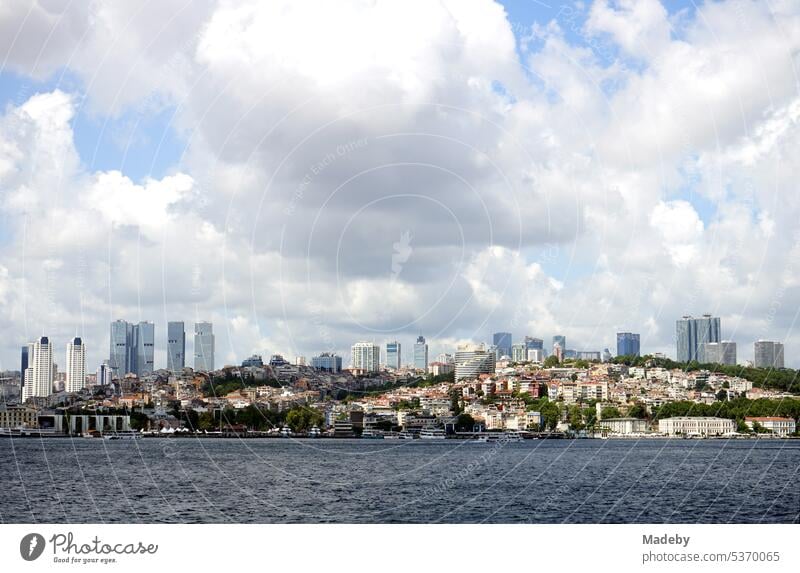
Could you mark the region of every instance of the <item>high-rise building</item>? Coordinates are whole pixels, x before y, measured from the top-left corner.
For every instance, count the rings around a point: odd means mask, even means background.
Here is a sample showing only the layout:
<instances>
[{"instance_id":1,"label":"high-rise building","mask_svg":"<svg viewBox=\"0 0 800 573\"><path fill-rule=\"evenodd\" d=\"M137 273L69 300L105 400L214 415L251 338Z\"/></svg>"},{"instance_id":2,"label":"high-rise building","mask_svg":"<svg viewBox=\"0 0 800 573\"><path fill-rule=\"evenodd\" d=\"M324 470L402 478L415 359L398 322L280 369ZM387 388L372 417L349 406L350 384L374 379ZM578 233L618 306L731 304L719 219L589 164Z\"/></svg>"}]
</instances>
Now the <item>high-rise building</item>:
<instances>
[{"instance_id":1,"label":"high-rise building","mask_svg":"<svg viewBox=\"0 0 800 573\"><path fill-rule=\"evenodd\" d=\"M25 396L25 391L24 387L25 385L25 373L28 368L29 362L29 355L28 346L21 346L21 355L20 378L20 396Z\"/></svg>"},{"instance_id":2,"label":"high-rise building","mask_svg":"<svg viewBox=\"0 0 800 573\"><path fill-rule=\"evenodd\" d=\"M86 373L86 352L84 343L80 337L75 337L67 344L66 353L66 371L65 390L70 393L77 392L85 387Z\"/></svg>"},{"instance_id":3,"label":"high-rise building","mask_svg":"<svg viewBox=\"0 0 800 573\"><path fill-rule=\"evenodd\" d=\"M186 344L185 327L183 321L170 321L168 324L167 341L168 339L167 356L167 369L173 372L178 372L182 371L186 364L185 360Z\"/></svg>"},{"instance_id":4,"label":"high-rise building","mask_svg":"<svg viewBox=\"0 0 800 573\"><path fill-rule=\"evenodd\" d=\"M107 386L111 384L112 380L112 370L110 366L107 361L99 366L96 373L96 385L101 386Z\"/></svg>"},{"instance_id":5,"label":"high-rise building","mask_svg":"<svg viewBox=\"0 0 800 573\"><path fill-rule=\"evenodd\" d=\"M562 351L566 351L566 337L563 335L555 335L552 339L553 348L555 353L555 345L559 345Z\"/></svg>"},{"instance_id":6,"label":"high-rise building","mask_svg":"<svg viewBox=\"0 0 800 573\"><path fill-rule=\"evenodd\" d=\"M23 399L31 397L46 397L52 395L53 381L53 371L52 348L51 344L47 336L42 336L36 341L28 345L28 352L29 364L25 374L24 390Z\"/></svg>"},{"instance_id":7,"label":"high-rise building","mask_svg":"<svg viewBox=\"0 0 800 573\"><path fill-rule=\"evenodd\" d=\"M452 354L446 353L440 353L436 358L436 362L438 362L448 364L454 364L454 358Z\"/></svg>"},{"instance_id":8,"label":"high-rise building","mask_svg":"<svg viewBox=\"0 0 800 573\"><path fill-rule=\"evenodd\" d=\"M342 358L333 353L324 352L319 355L311 358L311 367L315 369L326 371L332 373L339 373L342 369Z\"/></svg>"},{"instance_id":9,"label":"high-rise building","mask_svg":"<svg viewBox=\"0 0 800 573\"><path fill-rule=\"evenodd\" d=\"M401 366L401 344L397 341L394 341L386 343L386 364L388 368L395 369L399 369Z\"/></svg>"},{"instance_id":10,"label":"high-rise building","mask_svg":"<svg viewBox=\"0 0 800 573\"><path fill-rule=\"evenodd\" d=\"M720 342L721 324L720 318L706 314L699 318L694 318L690 316L684 316L676 322L676 349L677 361L682 362L698 361L701 345L707 342Z\"/></svg>"},{"instance_id":11,"label":"high-rise building","mask_svg":"<svg viewBox=\"0 0 800 573\"><path fill-rule=\"evenodd\" d=\"M526 362L528 359L528 350L526 347L525 343L517 343L512 345L510 354L512 362Z\"/></svg>"},{"instance_id":12,"label":"high-rise building","mask_svg":"<svg viewBox=\"0 0 800 573\"><path fill-rule=\"evenodd\" d=\"M529 362L543 363L544 359L544 350L539 348L533 348L527 350L527 358Z\"/></svg>"},{"instance_id":13,"label":"high-rise building","mask_svg":"<svg viewBox=\"0 0 800 573\"><path fill-rule=\"evenodd\" d=\"M133 325L123 320L116 320L110 324L110 337L109 366L117 375L121 377L130 372L134 372L135 368L134 364L135 360L133 341Z\"/></svg>"},{"instance_id":14,"label":"high-rise building","mask_svg":"<svg viewBox=\"0 0 800 573\"><path fill-rule=\"evenodd\" d=\"M723 341L721 342L707 342L702 344L698 356L698 361L705 364L713 364L736 365L736 343L729 341Z\"/></svg>"},{"instance_id":15,"label":"high-rise building","mask_svg":"<svg viewBox=\"0 0 800 573\"><path fill-rule=\"evenodd\" d=\"M640 356L640 336L638 333L622 332L617 334L617 356Z\"/></svg>"},{"instance_id":16,"label":"high-rise building","mask_svg":"<svg viewBox=\"0 0 800 573\"><path fill-rule=\"evenodd\" d=\"M427 371L428 363L428 346L424 337L419 335L414 345L414 369Z\"/></svg>"},{"instance_id":17,"label":"high-rise building","mask_svg":"<svg viewBox=\"0 0 800 573\"><path fill-rule=\"evenodd\" d=\"M528 336L525 336L524 341L525 346L527 350L535 349L539 349L543 350L544 348L542 339L532 337Z\"/></svg>"},{"instance_id":18,"label":"high-rise building","mask_svg":"<svg viewBox=\"0 0 800 573\"><path fill-rule=\"evenodd\" d=\"M476 346L472 345L467 345L459 347L455 354L455 380L458 381L465 378L472 379L483 373L492 374L495 370L495 353L487 349L481 344Z\"/></svg>"},{"instance_id":19,"label":"high-rise building","mask_svg":"<svg viewBox=\"0 0 800 573\"><path fill-rule=\"evenodd\" d=\"M195 323L194 346L194 369L198 371L210 372L214 370L214 353L215 342L212 323L208 322L200 322Z\"/></svg>"},{"instance_id":20,"label":"high-rise building","mask_svg":"<svg viewBox=\"0 0 800 573\"><path fill-rule=\"evenodd\" d=\"M511 357L512 338L512 334L508 332L498 332L493 334L493 345L496 347L497 357L507 356Z\"/></svg>"},{"instance_id":21,"label":"high-rise building","mask_svg":"<svg viewBox=\"0 0 800 573\"><path fill-rule=\"evenodd\" d=\"M760 368L784 368L784 346L781 342L763 340L759 340L754 343L754 366Z\"/></svg>"},{"instance_id":22,"label":"high-rise building","mask_svg":"<svg viewBox=\"0 0 800 573\"><path fill-rule=\"evenodd\" d=\"M358 342L352 346L351 350L352 360L352 366L353 370L363 373L371 373L378 372L380 368L380 347L374 343L366 342Z\"/></svg>"},{"instance_id":23,"label":"high-rise building","mask_svg":"<svg viewBox=\"0 0 800 573\"><path fill-rule=\"evenodd\" d=\"M134 366L133 371L140 377L146 376L154 371L154 324L151 322L141 322L133 326L133 338L135 353Z\"/></svg>"}]
</instances>

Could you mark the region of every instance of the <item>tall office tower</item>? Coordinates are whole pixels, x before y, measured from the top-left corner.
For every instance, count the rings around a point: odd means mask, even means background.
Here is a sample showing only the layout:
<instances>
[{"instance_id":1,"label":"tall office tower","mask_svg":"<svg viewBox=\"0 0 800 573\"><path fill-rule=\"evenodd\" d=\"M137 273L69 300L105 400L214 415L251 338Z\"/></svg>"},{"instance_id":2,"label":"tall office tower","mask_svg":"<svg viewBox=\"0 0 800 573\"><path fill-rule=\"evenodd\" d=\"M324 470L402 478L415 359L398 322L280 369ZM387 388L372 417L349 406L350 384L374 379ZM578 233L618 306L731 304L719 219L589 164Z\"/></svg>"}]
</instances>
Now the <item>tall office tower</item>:
<instances>
[{"instance_id":1,"label":"tall office tower","mask_svg":"<svg viewBox=\"0 0 800 573\"><path fill-rule=\"evenodd\" d=\"M85 387L86 374L85 359L85 346L80 337L75 337L67 344L66 353L66 377L65 388L66 392L77 392Z\"/></svg>"},{"instance_id":2,"label":"tall office tower","mask_svg":"<svg viewBox=\"0 0 800 573\"><path fill-rule=\"evenodd\" d=\"M414 345L414 365L415 369L420 370L427 371L428 363L428 346L424 337L419 335Z\"/></svg>"},{"instance_id":3,"label":"tall office tower","mask_svg":"<svg viewBox=\"0 0 800 573\"><path fill-rule=\"evenodd\" d=\"M525 343L517 343L512 345L511 350L511 360L514 362L526 362L528 359L528 350Z\"/></svg>"},{"instance_id":4,"label":"tall office tower","mask_svg":"<svg viewBox=\"0 0 800 573\"><path fill-rule=\"evenodd\" d=\"M784 368L784 346L781 342L763 340L759 340L754 343L754 366L760 368Z\"/></svg>"},{"instance_id":5,"label":"tall office tower","mask_svg":"<svg viewBox=\"0 0 800 573\"><path fill-rule=\"evenodd\" d=\"M556 340L553 347L553 353L556 357L559 363L562 362L565 356L565 351L560 342Z\"/></svg>"},{"instance_id":6,"label":"tall office tower","mask_svg":"<svg viewBox=\"0 0 800 573\"><path fill-rule=\"evenodd\" d=\"M315 369L326 371L332 373L339 373L342 369L342 358L333 353L324 352L319 355L311 358L311 367Z\"/></svg>"},{"instance_id":7,"label":"tall office tower","mask_svg":"<svg viewBox=\"0 0 800 573\"><path fill-rule=\"evenodd\" d=\"M101 386L106 386L111 384L112 380L112 370L110 366L107 361L99 366L96 373L96 385Z\"/></svg>"},{"instance_id":8,"label":"tall office tower","mask_svg":"<svg viewBox=\"0 0 800 573\"><path fill-rule=\"evenodd\" d=\"M607 362L611 361L612 357L612 356L609 349L605 348L603 351L602 356L602 360L603 362Z\"/></svg>"},{"instance_id":9,"label":"tall office tower","mask_svg":"<svg viewBox=\"0 0 800 573\"><path fill-rule=\"evenodd\" d=\"M723 341L721 342L707 342L702 344L698 353L698 361L705 364L713 364L736 365L736 343L729 341Z\"/></svg>"},{"instance_id":10,"label":"tall office tower","mask_svg":"<svg viewBox=\"0 0 800 573\"><path fill-rule=\"evenodd\" d=\"M478 345L467 345L458 347L455 356L455 380L458 381L464 379L474 379L480 374L486 373L490 374L495 372L495 353L490 350L486 349L484 344Z\"/></svg>"},{"instance_id":11,"label":"tall office tower","mask_svg":"<svg viewBox=\"0 0 800 573\"><path fill-rule=\"evenodd\" d=\"M133 325L123 320L116 320L110 324L110 335L109 366L117 375L121 377L130 372L134 372L135 368L134 363L133 340L134 336L133 329Z\"/></svg>"},{"instance_id":12,"label":"tall office tower","mask_svg":"<svg viewBox=\"0 0 800 573\"><path fill-rule=\"evenodd\" d=\"M640 335L636 333L622 332L617 334L617 356L640 356Z\"/></svg>"},{"instance_id":13,"label":"tall office tower","mask_svg":"<svg viewBox=\"0 0 800 573\"><path fill-rule=\"evenodd\" d=\"M25 373L28 368L29 360L29 355L28 346L21 346L21 356L20 379L20 396L24 396L25 390Z\"/></svg>"},{"instance_id":14,"label":"tall office tower","mask_svg":"<svg viewBox=\"0 0 800 573\"><path fill-rule=\"evenodd\" d=\"M553 346L554 350L557 344L561 347L562 352L566 350L566 337L563 335L555 335L552 339Z\"/></svg>"},{"instance_id":15,"label":"tall office tower","mask_svg":"<svg viewBox=\"0 0 800 573\"><path fill-rule=\"evenodd\" d=\"M133 327L134 337L133 335L135 358L133 371L140 377L150 374L154 371L154 324L151 322L141 322Z\"/></svg>"},{"instance_id":16,"label":"tall office tower","mask_svg":"<svg viewBox=\"0 0 800 573\"><path fill-rule=\"evenodd\" d=\"M498 332L493 334L493 345L497 348L497 357L507 356L511 357L512 338L512 334L507 332Z\"/></svg>"},{"instance_id":17,"label":"tall office tower","mask_svg":"<svg viewBox=\"0 0 800 573\"><path fill-rule=\"evenodd\" d=\"M52 394L53 382L53 372L52 347L48 337L43 336L36 341L28 345L28 354L29 364L25 374L25 382L23 399L31 397L46 397Z\"/></svg>"},{"instance_id":18,"label":"tall office tower","mask_svg":"<svg viewBox=\"0 0 800 573\"><path fill-rule=\"evenodd\" d=\"M203 371L210 372L214 370L214 363L215 341L212 323L208 322L195 323L194 346L194 369L198 371Z\"/></svg>"},{"instance_id":19,"label":"tall office tower","mask_svg":"<svg viewBox=\"0 0 800 573\"><path fill-rule=\"evenodd\" d=\"M699 318L694 318L686 315L676 322L676 349L677 361L682 362L698 361L701 345L707 342L720 342L721 323L720 318L706 314Z\"/></svg>"},{"instance_id":20,"label":"tall office tower","mask_svg":"<svg viewBox=\"0 0 800 573\"><path fill-rule=\"evenodd\" d=\"M540 339L528 336L525 336L524 340L525 348L528 350L535 349L539 349L543 350L544 348L542 339Z\"/></svg>"},{"instance_id":21,"label":"tall office tower","mask_svg":"<svg viewBox=\"0 0 800 573\"><path fill-rule=\"evenodd\" d=\"M380 368L380 346L369 342L358 342L352 346L351 350L352 358L352 368L363 373L369 373L378 372Z\"/></svg>"},{"instance_id":22,"label":"tall office tower","mask_svg":"<svg viewBox=\"0 0 800 573\"><path fill-rule=\"evenodd\" d=\"M395 369L399 369L401 366L401 344L395 340L391 342L387 342L386 347L386 364L388 368Z\"/></svg>"},{"instance_id":23,"label":"tall office tower","mask_svg":"<svg viewBox=\"0 0 800 573\"><path fill-rule=\"evenodd\" d=\"M186 342L184 322L172 321L168 323L167 340L168 338L167 359L167 369L173 372L180 372L185 366L185 360Z\"/></svg>"}]
</instances>

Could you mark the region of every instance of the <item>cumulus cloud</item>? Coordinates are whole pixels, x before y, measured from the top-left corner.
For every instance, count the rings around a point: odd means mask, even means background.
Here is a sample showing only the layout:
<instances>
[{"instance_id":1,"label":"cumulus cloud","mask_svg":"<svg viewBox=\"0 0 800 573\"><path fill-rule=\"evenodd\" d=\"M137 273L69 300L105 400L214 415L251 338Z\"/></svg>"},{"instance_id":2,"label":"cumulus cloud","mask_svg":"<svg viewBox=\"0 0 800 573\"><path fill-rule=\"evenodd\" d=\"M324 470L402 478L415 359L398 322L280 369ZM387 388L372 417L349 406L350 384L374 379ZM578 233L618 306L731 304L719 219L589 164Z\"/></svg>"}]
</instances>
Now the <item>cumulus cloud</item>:
<instances>
[{"instance_id":1,"label":"cumulus cloud","mask_svg":"<svg viewBox=\"0 0 800 573\"><path fill-rule=\"evenodd\" d=\"M55 338L84 330L95 362L105 354L109 319L154 319L162 346L166 320L212 319L218 325L220 361L235 361L254 351L305 354L334 349L344 353L356 339L407 341L424 333L438 353L465 339L487 340L491 331L512 329L516 336L566 334L571 347L594 350L613 345L615 329L642 331L646 350L671 352L674 317L687 313L721 313L726 337L738 337L743 348L756 337L796 340L790 318L800 296L791 280L800 202L794 188L798 151L796 55L800 46L800 13L795 3L732 0L699 5L694 11L670 14L661 3L600 0L560 12L520 33L500 4L491 1L311 3L236 1L190 3L172 0L143 8L119 3L44 2L0 7L0 49L8 71L39 81L66 72L79 79L81 90L47 89L8 104L0 120L0 190L6 225L0 269L5 363L14 366L17 346L45 329ZM125 169L91 171L79 153L72 126L79 105L102 119L132 111L150 118L165 110L185 148L166 175L135 180Z\"/></svg>"}]
</instances>

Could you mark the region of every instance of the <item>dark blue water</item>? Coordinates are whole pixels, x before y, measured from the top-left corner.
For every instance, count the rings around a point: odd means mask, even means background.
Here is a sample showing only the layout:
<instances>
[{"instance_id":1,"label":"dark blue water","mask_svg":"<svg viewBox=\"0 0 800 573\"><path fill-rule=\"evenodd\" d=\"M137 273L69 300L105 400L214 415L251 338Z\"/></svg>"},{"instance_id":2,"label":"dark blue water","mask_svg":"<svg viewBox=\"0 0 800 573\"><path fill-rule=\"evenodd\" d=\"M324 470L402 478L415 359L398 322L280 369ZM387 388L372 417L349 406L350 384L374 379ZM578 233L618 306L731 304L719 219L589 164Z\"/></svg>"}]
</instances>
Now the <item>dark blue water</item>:
<instances>
[{"instance_id":1,"label":"dark blue water","mask_svg":"<svg viewBox=\"0 0 800 573\"><path fill-rule=\"evenodd\" d=\"M800 511L800 441L644 440L550 440L490 445L454 441L190 439L119 441L76 439L0 439L0 519L4 522L268 522L562 523L724 523L797 522Z\"/></svg>"}]
</instances>

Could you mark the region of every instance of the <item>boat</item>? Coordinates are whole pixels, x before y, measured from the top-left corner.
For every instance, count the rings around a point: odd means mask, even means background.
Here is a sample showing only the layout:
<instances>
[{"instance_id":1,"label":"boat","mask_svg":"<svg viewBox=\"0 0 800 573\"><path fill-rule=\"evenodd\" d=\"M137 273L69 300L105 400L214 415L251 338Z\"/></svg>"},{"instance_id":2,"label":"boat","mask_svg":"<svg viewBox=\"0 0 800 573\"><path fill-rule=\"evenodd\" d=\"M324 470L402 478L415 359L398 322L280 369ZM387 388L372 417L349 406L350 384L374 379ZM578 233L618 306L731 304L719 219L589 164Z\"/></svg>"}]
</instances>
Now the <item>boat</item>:
<instances>
[{"instance_id":1,"label":"boat","mask_svg":"<svg viewBox=\"0 0 800 573\"><path fill-rule=\"evenodd\" d=\"M521 433L514 431L506 432L503 437L506 442L523 442L523 437Z\"/></svg>"},{"instance_id":2,"label":"boat","mask_svg":"<svg viewBox=\"0 0 800 573\"><path fill-rule=\"evenodd\" d=\"M444 440L446 437L445 431L443 429L433 428L425 428L420 431L420 439L431 440Z\"/></svg>"},{"instance_id":3,"label":"boat","mask_svg":"<svg viewBox=\"0 0 800 573\"><path fill-rule=\"evenodd\" d=\"M138 439L142 437L140 433L133 430L127 431L120 431L108 433L103 434L103 438L109 440L125 440Z\"/></svg>"},{"instance_id":4,"label":"boat","mask_svg":"<svg viewBox=\"0 0 800 573\"><path fill-rule=\"evenodd\" d=\"M280 436L283 437L290 437L291 435L291 429L287 426L283 426L280 431Z\"/></svg>"},{"instance_id":5,"label":"boat","mask_svg":"<svg viewBox=\"0 0 800 573\"><path fill-rule=\"evenodd\" d=\"M315 425L309 430L308 435L309 438L316 438L320 437L321 433L320 429L319 427Z\"/></svg>"},{"instance_id":6,"label":"boat","mask_svg":"<svg viewBox=\"0 0 800 573\"><path fill-rule=\"evenodd\" d=\"M397 439L409 440L413 440L413 435L408 432L404 431L403 431L396 435Z\"/></svg>"},{"instance_id":7,"label":"boat","mask_svg":"<svg viewBox=\"0 0 800 573\"><path fill-rule=\"evenodd\" d=\"M363 439L384 439L384 435L371 429L367 429L362 432L361 437Z\"/></svg>"},{"instance_id":8,"label":"boat","mask_svg":"<svg viewBox=\"0 0 800 573\"><path fill-rule=\"evenodd\" d=\"M488 443L489 439L488 436L482 435L483 436L478 436L471 441L473 441L479 443Z\"/></svg>"}]
</instances>

